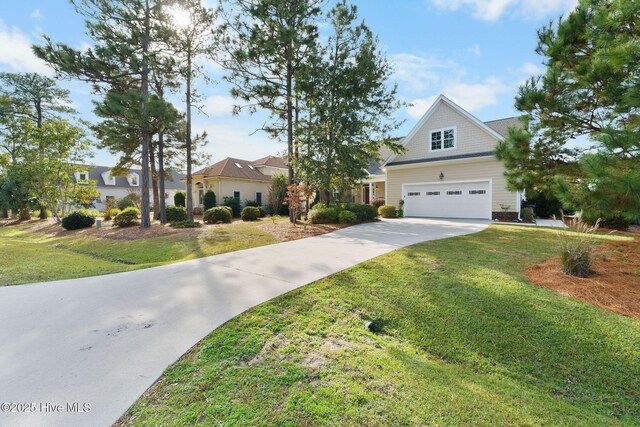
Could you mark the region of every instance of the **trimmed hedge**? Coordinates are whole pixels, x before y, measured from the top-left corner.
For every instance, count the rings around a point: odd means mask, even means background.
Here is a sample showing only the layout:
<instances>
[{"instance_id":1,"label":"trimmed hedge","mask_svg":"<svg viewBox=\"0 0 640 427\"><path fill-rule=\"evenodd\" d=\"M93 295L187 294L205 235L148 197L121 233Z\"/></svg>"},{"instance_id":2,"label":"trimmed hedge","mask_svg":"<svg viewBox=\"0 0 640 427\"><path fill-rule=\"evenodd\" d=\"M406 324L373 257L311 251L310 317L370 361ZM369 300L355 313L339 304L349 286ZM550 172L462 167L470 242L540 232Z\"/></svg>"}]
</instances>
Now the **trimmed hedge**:
<instances>
[{"instance_id":1,"label":"trimmed hedge","mask_svg":"<svg viewBox=\"0 0 640 427\"><path fill-rule=\"evenodd\" d=\"M382 218L397 218L397 211L395 206L391 205L384 205L377 209L379 214Z\"/></svg>"},{"instance_id":2,"label":"trimmed hedge","mask_svg":"<svg viewBox=\"0 0 640 427\"><path fill-rule=\"evenodd\" d=\"M378 216L378 210L375 206L371 205L359 204L351 204L346 206L346 210L353 212L357 217L357 221L366 221L374 219Z\"/></svg>"},{"instance_id":3,"label":"trimmed hedge","mask_svg":"<svg viewBox=\"0 0 640 427\"><path fill-rule=\"evenodd\" d=\"M194 207L192 210L192 214L195 215L203 215L205 210L203 207L201 207L197 206L199 207Z\"/></svg>"},{"instance_id":4,"label":"trimmed hedge","mask_svg":"<svg viewBox=\"0 0 640 427\"><path fill-rule=\"evenodd\" d=\"M167 221L171 223L182 221L187 221L187 212L185 207L179 206L167 206L165 210L166 210Z\"/></svg>"},{"instance_id":5,"label":"trimmed hedge","mask_svg":"<svg viewBox=\"0 0 640 427\"><path fill-rule=\"evenodd\" d=\"M240 201L240 200L233 197L224 197L223 200L223 205L226 206L230 207L232 209L232 213L234 217L239 217L241 212Z\"/></svg>"},{"instance_id":6,"label":"trimmed hedge","mask_svg":"<svg viewBox=\"0 0 640 427\"><path fill-rule=\"evenodd\" d=\"M132 226L138 224L138 218L141 212L136 208L132 207L128 207L121 212L113 218L113 226L124 227Z\"/></svg>"},{"instance_id":7,"label":"trimmed hedge","mask_svg":"<svg viewBox=\"0 0 640 427\"><path fill-rule=\"evenodd\" d=\"M91 215L86 212L82 211L74 211L69 214L62 219L62 227L68 230L73 230L77 229L88 228L92 226L95 222L95 218Z\"/></svg>"},{"instance_id":8,"label":"trimmed hedge","mask_svg":"<svg viewBox=\"0 0 640 427\"><path fill-rule=\"evenodd\" d=\"M312 224L330 224L338 222L338 209L331 207L326 207L324 208L317 208L310 210L308 217Z\"/></svg>"},{"instance_id":9,"label":"trimmed hedge","mask_svg":"<svg viewBox=\"0 0 640 427\"><path fill-rule=\"evenodd\" d=\"M344 210L339 212L338 216L338 220L340 224L351 224L355 223L358 219L356 213L353 212L348 210Z\"/></svg>"},{"instance_id":10,"label":"trimmed hedge","mask_svg":"<svg viewBox=\"0 0 640 427\"><path fill-rule=\"evenodd\" d=\"M261 211L259 207L251 206L246 206L248 207L244 207L241 213L241 219L244 221L254 221L260 218Z\"/></svg>"},{"instance_id":11,"label":"trimmed hedge","mask_svg":"<svg viewBox=\"0 0 640 427\"><path fill-rule=\"evenodd\" d=\"M232 215L230 209L227 207L214 207L204 212L203 221L209 224L226 223L230 223L232 219Z\"/></svg>"},{"instance_id":12,"label":"trimmed hedge","mask_svg":"<svg viewBox=\"0 0 640 427\"><path fill-rule=\"evenodd\" d=\"M209 210L210 209L216 206L217 203L216 198L216 193L211 190L209 190L204 194L203 199L203 204L204 206L203 211Z\"/></svg>"},{"instance_id":13,"label":"trimmed hedge","mask_svg":"<svg viewBox=\"0 0 640 427\"><path fill-rule=\"evenodd\" d=\"M180 206L185 207L186 205L186 195L183 191L179 191L175 193L174 198L174 205L176 206Z\"/></svg>"}]
</instances>

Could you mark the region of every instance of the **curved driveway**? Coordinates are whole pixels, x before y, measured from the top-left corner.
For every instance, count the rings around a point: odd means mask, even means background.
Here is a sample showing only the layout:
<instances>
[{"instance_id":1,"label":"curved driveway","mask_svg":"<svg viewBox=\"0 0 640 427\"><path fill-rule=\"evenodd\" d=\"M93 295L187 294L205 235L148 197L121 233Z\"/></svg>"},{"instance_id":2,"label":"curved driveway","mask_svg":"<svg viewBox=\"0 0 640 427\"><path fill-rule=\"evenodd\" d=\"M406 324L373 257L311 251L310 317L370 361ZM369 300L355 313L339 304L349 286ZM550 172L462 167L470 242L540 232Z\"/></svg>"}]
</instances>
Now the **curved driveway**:
<instances>
[{"instance_id":1,"label":"curved driveway","mask_svg":"<svg viewBox=\"0 0 640 427\"><path fill-rule=\"evenodd\" d=\"M28 407L33 413L0 413L0 425L51 426L91 425L106 426L114 422L162 373L164 369L210 332L243 311L277 296L392 250L423 241L446 238L481 231L489 225L489 221L416 219L409 218L362 224L321 236L230 253L152 268L103 276L0 288L0 403L33 404ZM76 413L85 403L91 404L90 412Z\"/></svg>"}]
</instances>

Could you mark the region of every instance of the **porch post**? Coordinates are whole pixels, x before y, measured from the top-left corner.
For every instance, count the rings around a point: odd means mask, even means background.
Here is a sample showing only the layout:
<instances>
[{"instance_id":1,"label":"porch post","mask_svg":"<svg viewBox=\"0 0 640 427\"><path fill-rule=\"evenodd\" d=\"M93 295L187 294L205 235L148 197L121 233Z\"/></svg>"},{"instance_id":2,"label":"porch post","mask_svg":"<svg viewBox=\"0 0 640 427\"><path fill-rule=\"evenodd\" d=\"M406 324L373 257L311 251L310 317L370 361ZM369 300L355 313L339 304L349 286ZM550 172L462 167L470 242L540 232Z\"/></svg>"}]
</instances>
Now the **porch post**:
<instances>
[{"instance_id":1,"label":"porch post","mask_svg":"<svg viewBox=\"0 0 640 427\"><path fill-rule=\"evenodd\" d=\"M372 202L374 197L373 196L373 189L375 184L373 183L369 183L369 203L371 203Z\"/></svg>"}]
</instances>

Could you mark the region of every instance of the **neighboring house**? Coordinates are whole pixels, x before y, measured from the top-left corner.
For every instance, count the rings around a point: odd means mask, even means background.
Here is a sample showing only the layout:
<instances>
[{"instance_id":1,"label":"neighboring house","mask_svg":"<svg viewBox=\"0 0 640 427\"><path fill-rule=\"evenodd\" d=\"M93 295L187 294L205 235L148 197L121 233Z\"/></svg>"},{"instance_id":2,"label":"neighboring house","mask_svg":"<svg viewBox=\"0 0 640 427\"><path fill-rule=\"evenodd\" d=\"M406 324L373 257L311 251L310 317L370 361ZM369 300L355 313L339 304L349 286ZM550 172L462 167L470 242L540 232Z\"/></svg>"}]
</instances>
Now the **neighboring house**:
<instances>
[{"instance_id":1,"label":"neighboring house","mask_svg":"<svg viewBox=\"0 0 640 427\"><path fill-rule=\"evenodd\" d=\"M486 122L482 122L441 94L412 130L401 142L407 151L400 155L391 155L383 162L372 164L368 170L370 175L356 191L356 201L365 203L375 197L384 196L386 203L398 206L403 199L405 216L426 217L471 218L515 220L520 217L522 194L508 190L502 162L497 160L494 153L497 143L505 138L509 127L522 125L516 117Z\"/></svg>"},{"instance_id":2,"label":"neighboring house","mask_svg":"<svg viewBox=\"0 0 640 427\"><path fill-rule=\"evenodd\" d=\"M285 158L274 156L269 156L253 161L231 158L227 158L213 165L204 168L192 174L194 207L203 207L203 196L206 191L211 190L216 194L217 203L222 204L223 197L233 197L239 199L242 205L247 200L256 201L262 205L268 204L268 193L272 176L278 174L288 175L287 164ZM187 180L182 179L183 184Z\"/></svg>"},{"instance_id":3,"label":"neighboring house","mask_svg":"<svg viewBox=\"0 0 640 427\"><path fill-rule=\"evenodd\" d=\"M82 165L87 171L77 171L74 175L76 182L81 183L91 179L96 182L96 190L100 192L100 197L94 202L95 208L101 211L105 210L107 200L111 198L118 200L132 193L136 193L140 194L141 178L141 170L137 169L129 169L127 176L115 176L111 174L111 168L106 166L96 166ZM172 170L171 177L165 180L165 201L168 206L173 204L173 197L177 191L182 190L184 187L180 180L185 176ZM153 204L153 192L150 190L150 203Z\"/></svg>"}]
</instances>

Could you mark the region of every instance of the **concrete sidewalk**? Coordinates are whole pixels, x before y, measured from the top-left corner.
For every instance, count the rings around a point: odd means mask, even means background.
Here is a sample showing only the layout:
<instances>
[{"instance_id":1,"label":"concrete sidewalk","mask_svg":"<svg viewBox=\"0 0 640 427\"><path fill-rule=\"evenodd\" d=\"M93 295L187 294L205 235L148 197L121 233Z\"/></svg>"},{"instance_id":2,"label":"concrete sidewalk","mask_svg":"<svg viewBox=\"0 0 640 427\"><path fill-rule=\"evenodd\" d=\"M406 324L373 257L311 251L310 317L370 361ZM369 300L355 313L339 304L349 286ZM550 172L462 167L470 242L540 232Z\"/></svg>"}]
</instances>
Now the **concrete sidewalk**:
<instances>
[{"instance_id":1,"label":"concrete sidewalk","mask_svg":"<svg viewBox=\"0 0 640 427\"><path fill-rule=\"evenodd\" d=\"M0 410L0 425L34 426L111 425L161 375L164 369L210 332L247 309L294 289L398 248L423 241L439 239L477 232L486 228L491 222L479 220L439 220L406 218L363 224L321 236L256 248L154 268L103 276L0 288L0 403L30 404L31 413L12 413ZM86 402L90 406L90 412L73 413L75 402L81 410Z\"/></svg>"}]
</instances>

